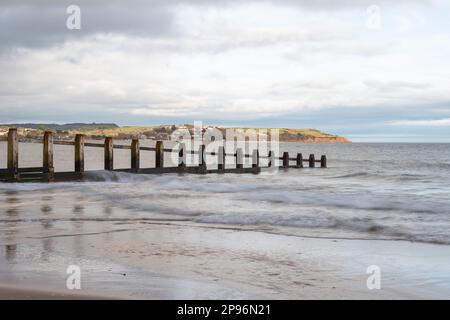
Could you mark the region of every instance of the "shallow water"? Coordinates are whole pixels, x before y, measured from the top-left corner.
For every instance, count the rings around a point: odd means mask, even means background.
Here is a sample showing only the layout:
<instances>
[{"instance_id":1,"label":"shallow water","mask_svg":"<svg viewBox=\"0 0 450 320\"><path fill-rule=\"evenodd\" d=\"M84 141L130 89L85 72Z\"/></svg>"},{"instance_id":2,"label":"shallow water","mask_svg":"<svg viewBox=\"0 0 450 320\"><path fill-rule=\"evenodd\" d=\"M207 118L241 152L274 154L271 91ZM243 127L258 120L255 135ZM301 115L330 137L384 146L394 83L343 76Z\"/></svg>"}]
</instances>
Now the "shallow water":
<instances>
[{"instance_id":1,"label":"shallow water","mask_svg":"<svg viewBox=\"0 0 450 320\"><path fill-rule=\"evenodd\" d=\"M302 152L305 158L309 153L327 154L329 168L279 170L276 174L176 175L137 175L122 173L107 173L95 175L90 182L42 184L0 184L0 240L4 243L14 243L17 239L74 233L93 233L108 229L111 222L133 224L148 220L167 219L214 225L220 224L250 228L267 232L303 236L360 239L397 239L450 245L450 144L288 144L281 144L281 151L289 151L292 158L296 152ZM40 144L21 144L20 166L38 166L42 160ZM71 147L55 146L55 166L58 171L73 170L73 151ZM86 148L86 170L100 169L103 161L102 149ZM115 153L116 167L128 167L129 151L120 150ZM153 152L141 154L143 167L153 165ZM0 167L5 167L6 146L3 142L0 146Z\"/></svg>"}]
</instances>

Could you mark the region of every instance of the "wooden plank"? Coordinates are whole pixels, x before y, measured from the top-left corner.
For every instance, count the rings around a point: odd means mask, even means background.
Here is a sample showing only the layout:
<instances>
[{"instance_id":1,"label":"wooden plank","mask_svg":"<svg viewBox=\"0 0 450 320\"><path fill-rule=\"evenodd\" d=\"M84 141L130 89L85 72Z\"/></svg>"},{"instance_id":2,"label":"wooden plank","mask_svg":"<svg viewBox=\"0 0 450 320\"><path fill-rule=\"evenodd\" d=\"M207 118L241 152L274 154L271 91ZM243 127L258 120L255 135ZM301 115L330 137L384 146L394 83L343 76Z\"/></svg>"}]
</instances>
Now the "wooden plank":
<instances>
[{"instance_id":1,"label":"wooden plank","mask_svg":"<svg viewBox=\"0 0 450 320\"><path fill-rule=\"evenodd\" d=\"M28 180L43 181L47 181L48 178L47 175L41 172L35 172L33 173L26 173L20 174L20 180L23 181Z\"/></svg>"},{"instance_id":2,"label":"wooden plank","mask_svg":"<svg viewBox=\"0 0 450 320\"><path fill-rule=\"evenodd\" d=\"M9 178L11 181L15 181L19 180L18 169L18 163L19 151L18 149L19 145L17 128L10 128L8 132L8 139L7 162L7 168L9 172Z\"/></svg>"},{"instance_id":3,"label":"wooden plank","mask_svg":"<svg viewBox=\"0 0 450 320\"><path fill-rule=\"evenodd\" d=\"M85 142L84 145L86 147L93 147L104 148L104 143L97 143Z\"/></svg>"},{"instance_id":4,"label":"wooden plank","mask_svg":"<svg viewBox=\"0 0 450 320\"><path fill-rule=\"evenodd\" d=\"M82 180L84 176L83 173L78 172L55 172L54 177L55 181L58 182L76 181L80 181Z\"/></svg>"},{"instance_id":5,"label":"wooden plank","mask_svg":"<svg viewBox=\"0 0 450 320\"><path fill-rule=\"evenodd\" d=\"M42 173L44 172L44 168L42 167L27 167L23 168L20 168L18 169L19 173L35 173L37 172Z\"/></svg>"},{"instance_id":6,"label":"wooden plank","mask_svg":"<svg viewBox=\"0 0 450 320\"><path fill-rule=\"evenodd\" d=\"M76 134L75 139L75 173L80 174L84 173L84 147L85 143L84 142L85 138L83 134Z\"/></svg>"},{"instance_id":7,"label":"wooden plank","mask_svg":"<svg viewBox=\"0 0 450 320\"><path fill-rule=\"evenodd\" d=\"M251 174L255 173L255 169L253 168L225 168L223 171L223 172L216 169L211 169L206 172L208 174L221 174L225 173L230 174L243 174L247 173Z\"/></svg>"},{"instance_id":8,"label":"wooden plank","mask_svg":"<svg viewBox=\"0 0 450 320\"><path fill-rule=\"evenodd\" d=\"M311 168L315 167L315 156L314 154L310 154L309 159L309 167Z\"/></svg>"},{"instance_id":9,"label":"wooden plank","mask_svg":"<svg viewBox=\"0 0 450 320\"><path fill-rule=\"evenodd\" d=\"M132 146L128 145L123 145L113 144L113 148L116 149L120 149L131 150L132 148Z\"/></svg>"},{"instance_id":10,"label":"wooden plank","mask_svg":"<svg viewBox=\"0 0 450 320\"><path fill-rule=\"evenodd\" d=\"M110 171L114 170L114 166L113 147L113 140L111 137L107 137L105 138L104 147L104 169Z\"/></svg>"},{"instance_id":11,"label":"wooden plank","mask_svg":"<svg viewBox=\"0 0 450 320\"><path fill-rule=\"evenodd\" d=\"M140 144L138 139L132 139L131 146L131 168L133 172L138 172L140 169Z\"/></svg>"},{"instance_id":12,"label":"wooden plank","mask_svg":"<svg viewBox=\"0 0 450 320\"><path fill-rule=\"evenodd\" d=\"M163 141L158 141L156 142L155 159L155 166L156 168L160 168L164 167L164 150Z\"/></svg>"},{"instance_id":13,"label":"wooden plank","mask_svg":"<svg viewBox=\"0 0 450 320\"><path fill-rule=\"evenodd\" d=\"M53 141L53 144L56 145L62 145L73 146L75 143L72 141Z\"/></svg>"},{"instance_id":14,"label":"wooden plank","mask_svg":"<svg viewBox=\"0 0 450 320\"><path fill-rule=\"evenodd\" d=\"M159 174L172 173L176 173L180 172L180 168L177 166L175 167L168 167L150 168L142 168L139 173L140 174ZM193 168L198 169L198 167L195 167ZM119 171L117 170L116 170L114 171Z\"/></svg>"},{"instance_id":15,"label":"wooden plank","mask_svg":"<svg viewBox=\"0 0 450 320\"><path fill-rule=\"evenodd\" d=\"M49 131L44 132L43 147L43 168L44 178L48 181L53 181L54 179L54 173L53 152L53 132Z\"/></svg>"},{"instance_id":16,"label":"wooden plank","mask_svg":"<svg viewBox=\"0 0 450 320\"><path fill-rule=\"evenodd\" d=\"M140 174L156 174L173 173L180 172L180 169L177 167L166 167L164 168L151 168L141 169ZM253 173L255 172L254 168L244 168L240 169L232 168L228 168L223 171L225 173ZM192 174L202 174L206 173L197 166L191 166L186 168L181 172ZM209 169L205 172L209 174L211 173L215 173L219 174L223 172L217 169Z\"/></svg>"},{"instance_id":17,"label":"wooden plank","mask_svg":"<svg viewBox=\"0 0 450 320\"><path fill-rule=\"evenodd\" d=\"M19 143L34 143L41 144L43 143L43 139L37 138L33 140L25 138L19 138Z\"/></svg>"}]
</instances>

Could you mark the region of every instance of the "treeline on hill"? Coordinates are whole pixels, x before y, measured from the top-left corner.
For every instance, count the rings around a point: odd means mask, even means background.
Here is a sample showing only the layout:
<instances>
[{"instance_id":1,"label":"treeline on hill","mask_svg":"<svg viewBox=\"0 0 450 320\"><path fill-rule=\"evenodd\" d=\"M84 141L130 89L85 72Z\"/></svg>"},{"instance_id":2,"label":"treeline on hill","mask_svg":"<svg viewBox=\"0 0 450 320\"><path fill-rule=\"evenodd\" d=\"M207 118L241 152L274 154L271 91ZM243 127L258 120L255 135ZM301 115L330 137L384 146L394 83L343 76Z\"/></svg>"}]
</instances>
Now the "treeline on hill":
<instances>
[{"instance_id":1,"label":"treeline on hill","mask_svg":"<svg viewBox=\"0 0 450 320\"><path fill-rule=\"evenodd\" d=\"M38 123L32 123L10 124L1 124L0 127L11 127L20 128L33 129L45 131L45 130L58 131L56 132L63 131L83 130L96 129L110 129L119 128L119 126L113 123L98 123L92 122L94 123L69 123L65 124L45 123L46 124Z\"/></svg>"}]
</instances>

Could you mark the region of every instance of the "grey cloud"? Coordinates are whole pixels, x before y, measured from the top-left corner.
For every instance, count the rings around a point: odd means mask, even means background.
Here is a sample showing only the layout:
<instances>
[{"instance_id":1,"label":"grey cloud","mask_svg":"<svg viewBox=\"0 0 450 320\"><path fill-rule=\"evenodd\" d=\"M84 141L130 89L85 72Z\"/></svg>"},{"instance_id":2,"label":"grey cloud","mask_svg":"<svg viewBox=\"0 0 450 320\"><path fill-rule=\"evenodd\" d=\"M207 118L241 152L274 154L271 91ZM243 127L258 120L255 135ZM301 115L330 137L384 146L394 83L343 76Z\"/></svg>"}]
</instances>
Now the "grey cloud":
<instances>
[{"instance_id":1,"label":"grey cloud","mask_svg":"<svg viewBox=\"0 0 450 320\"><path fill-rule=\"evenodd\" d=\"M6 48L14 46L35 47L43 47L69 39L96 33L112 33L117 32L148 37L162 37L175 34L176 30L173 19L173 12L181 5L204 6L220 6L239 5L245 3L270 3L277 6L285 5L308 9L327 10L333 10L351 8L364 8L372 4L374 0L318 0L314 1L306 0L265 0L261 1L247 0L155 0L148 1L140 0L121 1L117 0L108 1L104 0L79 0L75 2L82 8L82 30L76 31L66 30L65 23L67 16L65 9L75 1L64 0L59 2L47 0L36 1L26 0L2 0L0 4L0 48ZM430 4L430 0L398 0L393 4L392 1L382 0L377 2L379 5L424 4Z\"/></svg>"},{"instance_id":2,"label":"grey cloud","mask_svg":"<svg viewBox=\"0 0 450 320\"><path fill-rule=\"evenodd\" d=\"M391 0L328 0L277 0L127 0L78 0L75 4L84 5L96 5L121 4L128 7L133 6L139 6L148 5L152 6L173 5L187 4L190 5L216 6L245 3L270 3L311 8L328 9L335 9L353 7L366 7L375 4L382 5L386 4L393 5L413 4L428 5L434 2L431 0L396 0L395 2ZM34 3L38 1L26 0L1 0L0 4L5 5L20 5ZM56 1L52 0L38 0L39 5L54 5ZM57 1L60 3L63 1Z\"/></svg>"},{"instance_id":3,"label":"grey cloud","mask_svg":"<svg viewBox=\"0 0 450 320\"><path fill-rule=\"evenodd\" d=\"M169 36L174 33L173 23L173 17L169 9L163 6L145 7L140 8L135 6L120 5L113 3L102 5L98 2L81 5L81 11L82 23L81 30L67 30L66 25L67 16L66 9L71 3L58 2L50 4L34 3L30 2L22 5L3 4L0 8L0 47L4 49L10 47L45 47L57 43L97 33L124 33L149 37Z\"/></svg>"}]
</instances>

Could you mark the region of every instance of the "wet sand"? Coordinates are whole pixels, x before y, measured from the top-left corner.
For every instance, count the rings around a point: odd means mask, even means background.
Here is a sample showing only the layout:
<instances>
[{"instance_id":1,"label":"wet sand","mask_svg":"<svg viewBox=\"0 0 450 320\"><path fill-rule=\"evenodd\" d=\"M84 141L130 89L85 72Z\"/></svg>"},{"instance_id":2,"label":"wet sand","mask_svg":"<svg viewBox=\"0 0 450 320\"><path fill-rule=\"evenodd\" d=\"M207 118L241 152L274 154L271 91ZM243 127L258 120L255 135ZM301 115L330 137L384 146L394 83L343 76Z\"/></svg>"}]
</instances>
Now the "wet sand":
<instances>
[{"instance_id":1,"label":"wet sand","mask_svg":"<svg viewBox=\"0 0 450 320\"><path fill-rule=\"evenodd\" d=\"M216 226L164 221L141 221L140 223L113 225L103 232L53 234L43 237L32 237L24 239L19 243L2 245L0 267L1 298L30 297L55 299L60 298L118 297L128 299L344 299L407 299L450 298L450 250L448 246L414 243L401 241L320 239L281 235L217 225ZM71 264L80 265L82 289L75 292L66 290L66 267ZM381 290L369 290L366 285L367 275L366 270L369 265L378 265L381 269ZM45 292L30 290L22 291L14 288L44 288Z\"/></svg>"},{"instance_id":2,"label":"wet sand","mask_svg":"<svg viewBox=\"0 0 450 320\"><path fill-rule=\"evenodd\" d=\"M70 292L45 290L41 288L19 288L16 286L12 287L10 286L0 285L0 300L97 300L114 299L113 297L101 296L102 295L80 294Z\"/></svg>"}]
</instances>

